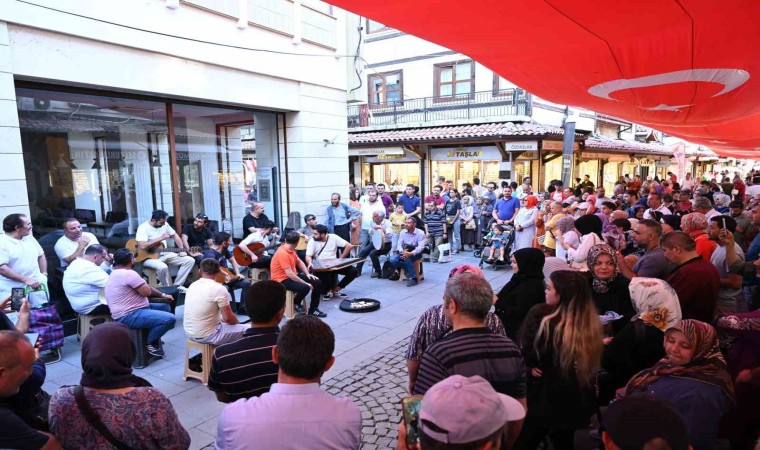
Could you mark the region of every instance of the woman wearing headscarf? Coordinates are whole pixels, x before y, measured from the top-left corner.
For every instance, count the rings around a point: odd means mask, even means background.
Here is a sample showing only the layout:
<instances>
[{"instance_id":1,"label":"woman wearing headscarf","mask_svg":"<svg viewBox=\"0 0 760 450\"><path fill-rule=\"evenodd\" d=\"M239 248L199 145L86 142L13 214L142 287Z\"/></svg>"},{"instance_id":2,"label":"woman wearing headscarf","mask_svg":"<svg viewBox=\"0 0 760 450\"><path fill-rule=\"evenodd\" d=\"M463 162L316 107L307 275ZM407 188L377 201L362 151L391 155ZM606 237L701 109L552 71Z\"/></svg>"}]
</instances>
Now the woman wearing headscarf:
<instances>
[{"instance_id":1,"label":"woman wearing headscarf","mask_svg":"<svg viewBox=\"0 0 760 450\"><path fill-rule=\"evenodd\" d=\"M631 300L629 289L630 280L621 274L618 269L616 251L607 244L594 245L589 251L587 258L590 284L592 289L592 298L599 314L603 314L607 312L612 311L624 317L612 323L613 328L616 332L634 316L635 312Z\"/></svg>"},{"instance_id":2,"label":"woman wearing headscarf","mask_svg":"<svg viewBox=\"0 0 760 450\"><path fill-rule=\"evenodd\" d=\"M606 344L602 362L605 375L600 378L600 404L607 404L612 398L616 390L624 386L632 376L642 370L652 366L664 356L663 341L665 331L679 323L682 318L680 304L676 293L668 283L660 279L637 277L630 281L628 289L636 313L630 321L620 321L624 327Z\"/></svg>"},{"instance_id":3,"label":"woman wearing headscarf","mask_svg":"<svg viewBox=\"0 0 760 450\"><path fill-rule=\"evenodd\" d=\"M696 242L696 251L704 259L709 262L713 253L717 247L717 243L710 239L708 232L708 222L703 213L695 212L683 216L680 223L682 231L689 235Z\"/></svg>"},{"instance_id":4,"label":"woman wearing headscarf","mask_svg":"<svg viewBox=\"0 0 760 450\"><path fill-rule=\"evenodd\" d=\"M573 248L566 243L562 238L559 243L567 250L567 255L570 265L578 270L584 271L588 271L587 258L589 251L594 245L603 244L602 235L602 222L600 218L593 214L591 215L585 215L575 220L575 227L580 234L579 244L577 248Z\"/></svg>"},{"instance_id":5,"label":"woman wearing headscarf","mask_svg":"<svg viewBox=\"0 0 760 450\"><path fill-rule=\"evenodd\" d=\"M514 220L515 230L515 240L513 246L514 251L524 248L531 248L536 231L536 218L539 212L537 207L538 205L538 198L533 195L529 195L523 199L524 203L518 211Z\"/></svg>"},{"instance_id":6,"label":"woman wearing headscarf","mask_svg":"<svg viewBox=\"0 0 760 450\"><path fill-rule=\"evenodd\" d=\"M534 306L529 312L521 331L519 341L522 348L526 367L529 371L528 404L527 414L522 431L514 447L517 450L535 450L548 434L555 449L572 449L575 430L587 427L596 408L595 378L599 368L603 349L601 324L593 303L587 280L583 274L565 269L550 274L545 293L546 303Z\"/></svg>"},{"instance_id":7,"label":"woman wearing headscarf","mask_svg":"<svg viewBox=\"0 0 760 450\"><path fill-rule=\"evenodd\" d=\"M541 250L533 248L523 248L512 253L512 264L513 274L511 279L500 291L495 306L496 315L500 318L505 328L508 337L515 340L519 332L520 327L528 312L534 305L545 303L544 291L545 287L543 271L545 256Z\"/></svg>"},{"instance_id":8,"label":"woman wearing headscarf","mask_svg":"<svg viewBox=\"0 0 760 450\"><path fill-rule=\"evenodd\" d=\"M567 215L558 220L557 224L558 232L555 236L557 237L556 248L556 257L568 262L566 247L562 245L562 242L566 243L568 247L577 248L580 242L580 233L575 228L575 218L570 215Z\"/></svg>"},{"instance_id":9,"label":"woman wearing headscarf","mask_svg":"<svg viewBox=\"0 0 760 450\"><path fill-rule=\"evenodd\" d=\"M475 218L473 200L471 196L465 195L462 199L462 209L460 218L461 224L461 237L463 250L470 251L475 243L475 232L477 225L477 218Z\"/></svg>"},{"instance_id":10,"label":"woman wearing headscarf","mask_svg":"<svg viewBox=\"0 0 760 450\"><path fill-rule=\"evenodd\" d=\"M633 395L637 393L648 393L669 401L676 407L686 424L694 450L714 450L716 446L718 424L723 413L733 408L735 403L733 382L726 368L726 364L718 346L717 332L710 324L689 319L682 321L665 332L664 347L666 356L653 366L638 373L629 382L625 389L625 395Z\"/></svg>"},{"instance_id":11,"label":"woman wearing headscarf","mask_svg":"<svg viewBox=\"0 0 760 450\"><path fill-rule=\"evenodd\" d=\"M97 326L88 334L82 345L82 363L83 373L79 386L63 386L53 396L50 403L50 418L51 430L66 449L111 449L120 447L106 437L87 419L82 411L83 406L93 412L108 432L125 447L137 449L188 449L190 444L189 434L182 426L170 401L157 389L152 387L148 381L133 374L132 368L136 355L136 349L131 337L129 328L122 324L113 322Z\"/></svg>"}]
</instances>

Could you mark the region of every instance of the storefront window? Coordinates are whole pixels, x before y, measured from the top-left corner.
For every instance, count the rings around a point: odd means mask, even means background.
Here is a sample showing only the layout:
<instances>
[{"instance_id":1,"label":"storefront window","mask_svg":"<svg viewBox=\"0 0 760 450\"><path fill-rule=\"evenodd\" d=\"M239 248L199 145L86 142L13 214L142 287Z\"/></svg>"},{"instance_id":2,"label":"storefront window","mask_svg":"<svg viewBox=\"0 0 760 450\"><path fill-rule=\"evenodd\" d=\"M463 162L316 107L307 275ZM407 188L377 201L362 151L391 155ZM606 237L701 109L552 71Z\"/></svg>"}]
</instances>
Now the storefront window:
<instances>
[{"instance_id":1,"label":"storefront window","mask_svg":"<svg viewBox=\"0 0 760 450\"><path fill-rule=\"evenodd\" d=\"M618 172L620 163L614 162L609 162L605 164L603 171L603 186L608 197L612 195L614 188L614 186L618 178Z\"/></svg>"},{"instance_id":2,"label":"storefront window","mask_svg":"<svg viewBox=\"0 0 760 450\"><path fill-rule=\"evenodd\" d=\"M276 115L220 108L205 107L114 97L21 88L16 91L30 209L35 235L39 236L60 228L66 218L75 217L111 247L119 247L134 234L139 224L149 219L153 210L161 209L169 213L171 226L190 221L197 214L203 212L212 220L212 228L231 230L240 235L246 203L264 195L257 177L262 162L270 170L277 165L279 138ZM173 115L176 156L171 153L167 110ZM266 192L271 201L267 213L274 212L273 186L268 182Z\"/></svg>"},{"instance_id":3,"label":"storefront window","mask_svg":"<svg viewBox=\"0 0 760 450\"><path fill-rule=\"evenodd\" d=\"M466 182L472 184L474 178L480 178L483 185L487 184L489 181L498 182L499 178L499 161L432 161L432 182L434 183L440 177L444 177L448 181L452 181L457 189L461 190L462 184Z\"/></svg>"},{"instance_id":4,"label":"storefront window","mask_svg":"<svg viewBox=\"0 0 760 450\"><path fill-rule=\"evenodd\" d=\"M590 180L594 183L594 187L599 185L599 160L589 160L587 161L582 161L579 166L579 173L578 177L583 179L585 175L590 175Z\"/></svg>"},{"instance_id":5,"label":"storefront window","mask_svg":"<svg viewBox=\"0 0 760 450\"><path fill-rule=\"evenodd\" d=\"M531 165L530 161L515 161L513 164L512 180L518 183L518 184L522 184L523 180L527 175L528 178L531 174ZM534 189L538 189L538 186L533 186Z\"/></svg>"},{"instance_id":6,"label":"storefront window","mask_svg":"<svg viewBox=\"0 0 760 450\"><path fill-rule=\"evenodd\" d=\"M544 184L548 187L549 181L554 180L561 180L562 176L562 157L560 156L545 163L544 168ZM571 187L575 186L574 180L571 180Z\"/></svg>"}]
</instances>

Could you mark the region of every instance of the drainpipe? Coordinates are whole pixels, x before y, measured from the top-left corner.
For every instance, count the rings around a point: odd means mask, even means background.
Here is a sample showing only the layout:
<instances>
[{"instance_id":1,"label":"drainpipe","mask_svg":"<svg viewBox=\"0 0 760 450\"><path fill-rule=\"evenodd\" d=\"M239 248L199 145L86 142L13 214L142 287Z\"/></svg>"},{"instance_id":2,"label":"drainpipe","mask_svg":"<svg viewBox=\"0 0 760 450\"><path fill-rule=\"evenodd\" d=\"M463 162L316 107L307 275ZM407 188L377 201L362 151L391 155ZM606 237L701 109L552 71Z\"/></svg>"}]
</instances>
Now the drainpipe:
<instances>
[{"instance_id":1,"label":"drainpipe","mask_svg":"<svg viewBox=\"0 0 760 450\"><path fill-rule=\"evenodd\" d=\"M562 160L562 182L564 187L572 186L572 179L573 161L574 157L573 153L575 129L575 118L568 105L565 110L565 114L563 126L564 130Z\"/></svg>"}]
</instances>

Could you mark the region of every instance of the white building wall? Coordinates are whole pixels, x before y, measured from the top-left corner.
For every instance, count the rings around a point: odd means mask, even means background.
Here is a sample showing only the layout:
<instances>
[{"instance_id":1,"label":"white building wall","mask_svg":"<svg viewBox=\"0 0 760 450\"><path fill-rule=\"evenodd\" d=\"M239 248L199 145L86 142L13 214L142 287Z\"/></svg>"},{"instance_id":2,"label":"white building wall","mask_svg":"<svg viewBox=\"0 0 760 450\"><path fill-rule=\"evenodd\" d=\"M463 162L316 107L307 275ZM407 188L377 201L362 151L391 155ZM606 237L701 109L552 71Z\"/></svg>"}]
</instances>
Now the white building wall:
<instances>
[{"instance_id":1,"label":"white building wall","mask_svg":"<svg viewBox=\"0 0 760 450\"><path fill-rule=\"evenodd\" d=\"M265 49L273 52L259 52L219 46L116 26L10 0L0 0L0 163L17 170L0 172L0 217L10 212L29 211L14 91L14 80L29 80L194 101L286 112L286 135L280 137L279 144L261 157L279 165L285 190L287 180L291 188L290 209L305 213L324 209L332 191L347 191L348 179L346 120L346 59L341 57L348 51L337 46L346 42L346 12L318 2L291 3L292 16L278 18L292 25L291 36L254 25L264 19L258 7L272 2L232 2L246 5L247 18L218 14L182 2L177 9L168 8L165 0L130 1L39 0L41 5L145 30L242 47ZM284 137L287 141L289 176L285 176ZM281 196L283 217L288 215L285 192ZM301 56L274 52L299 53L317 56ZM332 12L332 16L314 11ZM319 46L308 40L323 42ZM212 8L219 3L207 2Z\"/></svg>"}]
</instances>

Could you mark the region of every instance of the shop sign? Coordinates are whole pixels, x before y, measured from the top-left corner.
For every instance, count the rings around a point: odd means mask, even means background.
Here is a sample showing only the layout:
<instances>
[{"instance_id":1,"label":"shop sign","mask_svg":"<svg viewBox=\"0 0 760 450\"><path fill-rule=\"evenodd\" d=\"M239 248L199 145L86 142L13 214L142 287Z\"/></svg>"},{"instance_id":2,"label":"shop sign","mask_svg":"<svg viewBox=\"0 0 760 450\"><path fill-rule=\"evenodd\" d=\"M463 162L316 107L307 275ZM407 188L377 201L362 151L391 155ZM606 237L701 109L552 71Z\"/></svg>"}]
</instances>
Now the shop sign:
<instances>
[{"instance_id":1,"label":"shop sign","mask_svg":"<svg viewBox=\"0 0 760 450\"><path fill-rule=\"evenodd\" d=\"M506 151L538 151L538 141L509 141L504 143Z\"/></svg>"},{"instance_id":2,"label":"shop sign","mask_svg":"<svg viewBox=\"0 0 760 450\"><path fill-rule=\"evenodd\" d=\"M537 160L538 158L538 151L527 151L523 152L517 156L516 160L518 161Z\"/></svg>"},{"instance_id":3,"label":"shop sign","mask_svg":"<svg viewBox=\"0 0 760 450\"><path fill-rule=\"evenodd\" d=\"M563 151L563 141L547 140L542 140L542 149L549 151ZM573 142L573 151L579 151L580 147L579 142Z\"/></svg>"},{"instance_id":4,"label":"shop sign","mask_svg":"<svg viewBox=\"0 0 760 450\"><path fill-rule=\"evenodd\" d=\"M399 147L390 147L388 148L369 148L353 149L349 149L349 156L367 156L390 155L404 155L405 153L404 149Z\"/></svg>"},{"instance_id":5,"label":"shop sign","mask_svg":"<svg viewBox=\"0 0 760 450\"><path fill-rule=\"evenodd\" d=\"M441 161L470 160L474 161L487 160L494 160L501 161L502 159L501 154L495 146L484 146L482 147L469 147L447 148L435 148L430 150L431 154L431 159L434 161Z\"/></svg>"},{"instance_id":6,"label":"shop sign","mask_svg":"<svg viewBox=\"0 0 760 450\"><path fill-rule=\"evenodd\" d=\"M583 159L605 159L605 160L610 158L610 154L602 153L587 152L583 152L582 155L581 155Z\"/></svg>"},{"instance_id":7,"label":"shop sign","mask_svg":"<svg viewBox=\"0 0 760 450\"><path fill-rule=\"evenodd\" d=\"M383 154L371 156L365 156L363 159L365 163L396 163L417 162L421 161L418 156L408 152L405 152L401 154Z\"/></svg>"}]
</instances>

